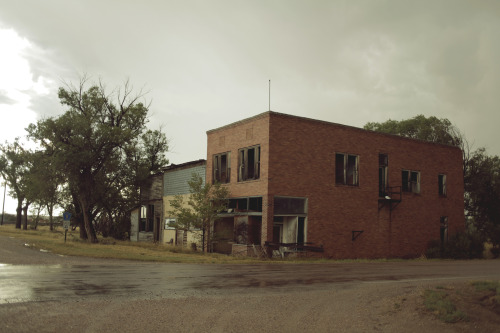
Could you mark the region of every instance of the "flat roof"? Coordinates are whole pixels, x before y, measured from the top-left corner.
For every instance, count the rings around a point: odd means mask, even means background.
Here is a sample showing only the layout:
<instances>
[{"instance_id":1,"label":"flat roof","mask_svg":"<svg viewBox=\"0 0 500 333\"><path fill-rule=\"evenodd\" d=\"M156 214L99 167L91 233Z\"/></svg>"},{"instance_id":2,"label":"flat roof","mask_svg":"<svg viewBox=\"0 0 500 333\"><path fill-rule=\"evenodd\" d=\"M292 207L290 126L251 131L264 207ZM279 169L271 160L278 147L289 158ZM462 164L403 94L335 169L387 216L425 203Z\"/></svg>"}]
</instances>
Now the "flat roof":
<instances>
[{"instance_id":1,"label":"flat roof","mask_svg":"<svg viewBox=\"0 0 500 333\"><path fill-rule=\"evenodd\" d=\"M235 122L207 131L206 134L210 134L218 131L247 123L255 120L261 118L274 116L292 118L299 119L304 121L321 123L338 127L341 127L363 132L372 133L378 135L387 136L398 139L402 140L406 140L424 143L429 144L438 145L460 149L461 148L453 145L435 142L419 139L406 137L394 134L384 133L353 126L336 123L328 121L321 120L300 116L293 115L272 111L267 111Z\"/></svg>"},{"instance_id":2,"label":"flat roof","mask_svg":"<svg viewBox=\"0 0 500 333\"><path fill-rule=\"evenodd\" d=\"M182 168L186 168L192 166L202 165L206 165L206 160L204 159L198 159L200 160L191 161L179 164L172 164L167 166L162 169L163 171L167 171Z\"/></svg>"}]
</instances>

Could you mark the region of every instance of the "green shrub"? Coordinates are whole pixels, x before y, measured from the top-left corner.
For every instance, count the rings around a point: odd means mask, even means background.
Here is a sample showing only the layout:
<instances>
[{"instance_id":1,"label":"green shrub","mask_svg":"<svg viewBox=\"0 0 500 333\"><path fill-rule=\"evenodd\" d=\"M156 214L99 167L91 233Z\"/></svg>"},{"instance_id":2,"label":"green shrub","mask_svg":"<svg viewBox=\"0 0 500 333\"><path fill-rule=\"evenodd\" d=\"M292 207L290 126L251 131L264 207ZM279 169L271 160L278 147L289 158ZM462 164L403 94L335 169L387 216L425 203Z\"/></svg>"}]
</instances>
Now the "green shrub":
<instances>
[{"instance_id":1,"label":"green shrub","mask_svg":"<svg viewBox=\"0 0 500 333\"><path fill-rule=\"evenodd\" d=\"M498 258L500 255L500 247L495 246L491 248L490 251L494 258Z\"/></svg>"},{"instance_id":2,"label":"green shrub","mask_svg":"<svg viewBox=\"0 0 500 333\"><path fill-rule=\"evenodd\" d=\"M446 243L442 244L438 241L430 241L425 254L427 258L438 258L461 259L467 259L482 258L484 247L484 241L479 232L467 231L468 232L458 233L451 236Z\"/></svg>"},{"instance_id":3,"label":"green shrub","mask_svg":"<svg viewBox=\"0 0 500 333\"><path fill-rule=\"evenodd\" d=\"M425 290L424 295L424 304L427 309L435 313L439 319L447 323L454 323L460 321L467 321L468 319L465 313L457 309L453 302L448 298L448 294L443 290Z\"/></svg>"},{"instance_id":4,"label":"green shrub","mask_svg":"<svg viewBox=\"0 0 500 333\"><path fill-rule=\"evenodd\" d=\"M476 291L491 291L496 293L497 295L500 291L500 281L473 281L472 284L475 287Z\"/></svg>"}]
</instances>

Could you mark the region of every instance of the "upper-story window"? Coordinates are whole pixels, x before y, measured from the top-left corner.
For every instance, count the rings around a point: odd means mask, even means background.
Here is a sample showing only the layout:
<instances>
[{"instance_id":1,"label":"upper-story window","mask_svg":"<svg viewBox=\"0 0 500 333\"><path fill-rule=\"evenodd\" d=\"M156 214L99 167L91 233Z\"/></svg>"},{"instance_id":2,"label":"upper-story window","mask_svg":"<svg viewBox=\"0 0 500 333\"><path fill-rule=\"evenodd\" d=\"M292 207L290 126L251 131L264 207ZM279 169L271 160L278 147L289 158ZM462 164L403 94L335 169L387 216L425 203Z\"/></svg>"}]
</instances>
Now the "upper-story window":
<instances>
[{"instance_id":1,"label":"upper-story window","mask_svg":"<svg viewBox=\"0 0 500 333\"><path fill-rule=\"evenodd\" d=\"M442 174L439 174L438 177L438 192L440 196L445 196L447 195L446 182L446 175Z\"/></svg>"},{"instance_id":2,"label":"upper-story window","mask_svg":"<svg viewBox=\"0 0 500 333\"><path fill-rule=\"evenodd\" d=\"M402 191L406 192L419 193L420 193L420 171L402 170Z\"/></svg>"},{"instance_id":3,"label":"upper-story window","mask_svg":"<svg viewBox=\"0 0 500 333\"><path fill-rule=\"evenodd\" d=\"M335 183L338 185L347 185L358 186L359 184L358 168L359 156L355 155L348 154L342 153L335 153Z\"/></svg>"},{"instance_id":4,"label":"upper-story window","mask_svg":"<svg viewBox=\"0 0 500 333\"><path fill-rule=\"evenodd\" d=\"M230 156L230 152L227 152L213 155L213 183L229 183L230 181L231 160Z\"/></svg>"},{"instance_id":5,"label":"upper-story window","mask_svg":"<svg viewBox=\"0 0 500 333\"><path fill-rule=\"evenodd\" d=\"M260 175L260 145L239 149L238 154L238 181L243 181L250 180L259 179Z\"/></svg>"},{"instance_id":6,"label":"upper-story window","mask_svg":"<svg viewBox=\"0 0 500 333\"><path fill-rule=\"evenodd\" d=\"M386 154L379 154L379 197L383 197L387 196L388 178L388 155Z\"/></svg>"}]
</instances>

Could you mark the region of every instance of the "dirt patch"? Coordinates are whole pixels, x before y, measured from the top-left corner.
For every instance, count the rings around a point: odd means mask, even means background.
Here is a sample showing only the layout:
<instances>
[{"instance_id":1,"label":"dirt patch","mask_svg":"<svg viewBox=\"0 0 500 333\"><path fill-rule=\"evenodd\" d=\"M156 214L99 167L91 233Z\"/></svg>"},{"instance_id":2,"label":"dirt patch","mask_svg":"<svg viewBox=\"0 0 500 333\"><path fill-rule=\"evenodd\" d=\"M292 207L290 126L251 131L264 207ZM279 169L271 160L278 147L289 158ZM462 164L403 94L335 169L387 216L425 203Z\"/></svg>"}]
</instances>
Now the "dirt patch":
<instances>
[{"instance_id":1,"label":"dirt patch","mask_svg":"<svg viewBox=\"0 0 500 333\"><path fill-rule=\"evenodd\" d=\"M495 291L487 290L479 290L470 282L466 282L442 285L437 285L426 290L432 290L441 292L446 294L447 299L455 306L457 310L465 314L465 318L455 323L446 323L447 326L455 329L455 331L465 331L498 332L500 325L500 305ZM428 310L424 305L424 301L423 292L414 299L415 303L418 307L420 312L423 316L437 318L437 313Z\"/></svg>"}]
</instances>

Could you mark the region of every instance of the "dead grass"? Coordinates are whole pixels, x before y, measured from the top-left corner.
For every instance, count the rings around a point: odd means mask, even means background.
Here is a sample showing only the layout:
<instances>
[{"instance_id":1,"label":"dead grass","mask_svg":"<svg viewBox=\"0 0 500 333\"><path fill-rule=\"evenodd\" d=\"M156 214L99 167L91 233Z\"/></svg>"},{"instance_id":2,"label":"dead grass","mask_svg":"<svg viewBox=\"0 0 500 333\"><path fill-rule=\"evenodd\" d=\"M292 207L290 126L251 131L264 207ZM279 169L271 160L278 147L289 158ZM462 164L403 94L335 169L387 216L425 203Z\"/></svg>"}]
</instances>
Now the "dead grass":
<instances>
[{"instance_id":1,"label":"dead grass","mask_svg":"<svg viewBox=\"0 0 500 333\"><path fill-rule=\"evenodd\" d=\"M79 240L79 230L74 231L68 230L66 243L64 240L64 231L60 228L54 231L50 231L48 227L40 227L36 230L25 230L15 229L14 225L5 225L0 228L0 235L22 239L31 247L47 250L54 253L71 256L81 256L97 258L107 258L131 260L150 261L177 263L246 263L265 262L267 261L254 258L238 258L230 256L218 254L206 254L179 247L163 244L157 244L145 242L138 243L127 241L119 241L112 239L101 238L99 243L92 244Z\"/></svg>"},{"instance_id":2,"label":"dead grass","mask_svg":"<svg viewBox=\"0 0 500 333\"><path fill-rule=\"evenodd\" d=\"M490 332L497 331L500 326L500 281L473 281L469 283L462 283L445 286L437 286L431 289L425 290L423 294L423 304L427 311L432 313L443 322L450 323L455 323L462 322L458 325L465 325L464 328L481 328L476 331Z\"/></svg>"}]
</instances>

